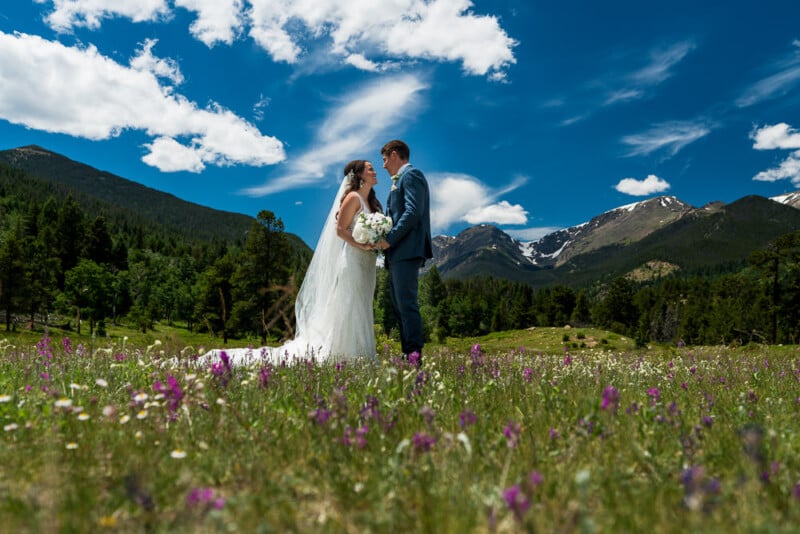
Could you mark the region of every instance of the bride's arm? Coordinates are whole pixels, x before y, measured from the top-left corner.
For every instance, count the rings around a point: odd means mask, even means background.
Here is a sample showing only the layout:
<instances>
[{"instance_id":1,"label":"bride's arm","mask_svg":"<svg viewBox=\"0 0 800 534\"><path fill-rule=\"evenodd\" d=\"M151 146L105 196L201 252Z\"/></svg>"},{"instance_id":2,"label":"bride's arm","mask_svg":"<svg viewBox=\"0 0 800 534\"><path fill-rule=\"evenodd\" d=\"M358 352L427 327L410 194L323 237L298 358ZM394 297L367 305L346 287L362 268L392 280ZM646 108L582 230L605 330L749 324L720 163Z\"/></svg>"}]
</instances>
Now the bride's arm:
<instances>
[{"instance_id":1,"label":"bride's arm","mask_svg":"<svg viewBox=\"0 0 800 534\"><path fill-rule=\"evenodd\" d=\"M339 210L337 221L337 236L350 245L365 250L372 250L374 246L367 244L361 244L355 241L349 228L350 223L361 206L360 201L356 192L351 192L346 197Z\"/></svg>"}]
</instances>

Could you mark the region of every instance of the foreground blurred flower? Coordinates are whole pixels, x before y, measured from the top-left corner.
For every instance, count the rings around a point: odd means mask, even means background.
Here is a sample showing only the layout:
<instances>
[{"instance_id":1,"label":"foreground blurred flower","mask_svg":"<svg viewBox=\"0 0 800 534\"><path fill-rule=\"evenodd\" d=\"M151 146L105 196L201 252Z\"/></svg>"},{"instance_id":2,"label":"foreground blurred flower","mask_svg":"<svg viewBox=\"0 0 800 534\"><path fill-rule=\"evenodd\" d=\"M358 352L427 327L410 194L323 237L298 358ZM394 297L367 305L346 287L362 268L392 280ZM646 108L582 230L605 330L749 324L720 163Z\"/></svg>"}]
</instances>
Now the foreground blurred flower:
<instances>
[{"instance_id":1,"label":"foreground blurred flower","mask_svg":"<svg viewBox=\"0 0 800 534\"><path fill-rule=\"evenodd\" d=\"M413 439L413 445L415 453L420 453L429 452L433 447L436 443L436 438L433 437L423 432L419 432L414 434Z\"/></svg>"},{"instance_id":2,"label":"foreground blurred flower","mask_svg":"<svg viewBox=\"0 0 800 534\"><path fill-rule=\"evenodd\" d=\"M13 431L17 429L18 429L18 425L16 423L12 423L4 426L4 431L7 432Z\"/></svg>"},{"instance_id":3,"label":"foreground blurred flower","mask_svg":"<svg viewBox=\"0 0 800 534\"><path fill-rule=\"evenodd\" d=\"M171 452L170 456L175 459L181 459L186 458L187 454L184 450L180 449L176 449Z\"/></svg>"},{"instance_id":4,"label":"foreground blurred flower","mask_svg":"<svg viewBox=\"0 0 800 534\"><path fill-rule=\"evenodd\" d=\"M12 397L9 395L0 395L0 403L6 403L11 401Z\"/></svg>"},{"instance_id":5,"label":"foreground blurred flower","mask_svg":"<svg viewBox=\"0 0 800 534\"><path fill-rule=\"evenodd\" d=\"M503 491L503 497L509 509L513 512L516 519L521 520L530 506L530 502L526 495L522 491L519 485L514 485Z\"/></svg>"},{"instance_id":6,"label":"foreground blurred flower","mask_svg":"<svg viewBox=\"0 0 800 534\"><path fill-rule=\"evenodd\" d=\"M186 497L186 504L190 507L204 507L218 510L224 507L225 503L225 499L214 492L213 488L207 487L203 488L193 488Z\"/></svg>"},{"instance_id":7,"label":"foreground blurred flower","mask_svg":"<svg viewBox=\"0 0 800 534\"><path fill-rule=\"evenodd\" d=\"M465 428L474 424L477 422L477 417L475 413L469 409L464 410L459 416L459 423L462 428Z\"/></svg>"},{"instance_id":8,"label":"foreground blurred flower","mask_svg":"<svg viewBox=\"0 0 800 534\"><path fill-rule=\"evenodd\" d=\"M70 442L65 445L65 448L69 450L74 450L78 448L78 444L74 442Z\"/></svg>"},{"instance_id":9,"label":"foreground blurred flower","mask_svg":"<svg viewBox=\"0 0 800 534\"><path fill-rule=\"evenodd\" d=\"M521 426L517 423L512 420L506 426L503 431L503 433L506 438L508 447L512 449L516 448L518 444L521 431Z\"/></svg>"},{"instance_id":10,"label":"foreground blurred flower","mask_svg":"<svg viewBox=\"0 0 800 534\"><path fill-rule=\"evenodd\" d=\"M614 415L617 412L619 404L619 393L617 389L610 385L603 390L602 396L601 409L611 411Z\"/></svg>"},{"instance_id":11,"label":"foreground blurred flower","mask_svg":"<svg viewBox=\"0 0 800 534\"><path fill-rule=\"evenodd\" d=\"M56 401L55 402L54 404L56 408L68 408L72 406L72 400L68 398L61 398Z\"/></svg>"}]
</instances>

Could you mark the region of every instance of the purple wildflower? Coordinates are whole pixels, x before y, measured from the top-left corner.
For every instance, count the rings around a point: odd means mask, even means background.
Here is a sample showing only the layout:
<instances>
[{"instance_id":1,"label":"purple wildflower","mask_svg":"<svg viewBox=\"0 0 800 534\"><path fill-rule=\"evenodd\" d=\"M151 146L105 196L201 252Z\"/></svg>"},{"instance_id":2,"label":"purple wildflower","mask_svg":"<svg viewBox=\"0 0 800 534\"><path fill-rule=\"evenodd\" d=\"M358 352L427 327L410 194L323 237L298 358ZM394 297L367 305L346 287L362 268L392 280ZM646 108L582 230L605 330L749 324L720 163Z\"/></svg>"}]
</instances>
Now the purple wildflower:
<instances>
[{"instance_id":1,"label":"purple wildflower","mask_svg":"<svg viewBox=\"0 0 800 534\"><path fill-rule=\"evenodd\" d=\"M660 399L661 395L660 390L656 387L652 387L647 390L647 394L650 399L651 406L654 406Z\"/></svg>"},{"instance_id":2,"label":"purple wildflower","mask_svg":"<svg viewBox=\"0 0 800 534\"><path fill-rule=\"evenodd\" d=\"M459 423L462 428L465 428L474 424L477 422L477 417L475 413L469 409L465 409L459 416Z\"/></svg>"},{"instance_id":3,"label":"purple wildflower","mask_svg":"<svg viewBox=\"0 0 800 534\"><path fill-rule=\"evenodd\" d=\"M420 356L419 352L415 351L408 355L408 359L409 365L419 367L420 363Z\"/></svg>"},{"instance_id":4,"label":"purple wildflower","mask_svg":"<svg viewBox=\"0 0 800 534\"><path fill-rule=\"evenodd\" d=\"M516 448L518 444L521 431L521 427L519 423L517 423L512 420L506 426L503 431L503 433L506 438L508 447L512 449Z\"/></svg>"},{"instance_id":5,"label":"purple wildflower","mask_svg":"<svg viewBox=\"0 0 800 534\"><path fill-rule=\"evenodd\" d=\"M517 520L522 520L523 516L530 506L530 502L526 495L521 490L520 485L514 485L503 491L503 497L508 507L514 514Z\"/></svg>"},{"instance_id":6,"label":"purple wildflower","mask_svg":"<svg viewBox=\"0 0 800 534\"><path fill-rule=\"evenodd\" d=\"M65 352L67 355L71 355L73 350L72 342L71 341L68 337L64 337L62 340L62 347Z\"/></svg>"},{"instance_id":7,"label":"purple wildflower","mask_svg":"<svg viewBox=\"0 0 800 534\"><path fill-rule=\"evenodd\" d=\"M214 492L213 488L207 487L203 488L193 488L186 497L187 506L193 508L214 509L218 510L224 507L225 503L225 499Z\"/></svg>"},{"instance_id":8,"label":"purple wildflower","mask_svg":"<svg viewBox=\"0 0 800 534\"><path fill-rule=\"evenodd\" d=\"M167 384L165 385L158 381L153 384L153 389L157 392L163 394L167 400L167 407L170 414L170 420L175 420L179 408L183 397L183 392L175 376L169 375L166 380Z\"/></svg>"},{"instance_id":9,"label":"purple wildflower","mask_svg":"<svg viewBox=\"0 0 800 534\"><path fill-rule=\"evenodd\" d=\"M524 379L527 383L531 383L533 378L534 372L535 371L531 368L525 368L523 372L523 375Z\"/></svg>"},{"instance_id":10,"label":"purple wildflower","mask_svg":"<svg viewBox=\"0 0 800 534\"><path fill-rule=\"evenodd\" d=\"M617 412L619 404L619 391L611 385L605 387L602 393L601 409L611 411L614 415Z\"/></svg>"},{"instance_id":11,"label":"purple wildflower","mask_svg":"<svg viewBox=\"0 0 800 534\"><path fill-rule=\"evenodd\" d=\"M271 364L266 364L261 367L259 374L259 379L258 383L260 388L267 389L270 381L274 372L274 370Z\"/></svg>"},{"instance_id":12,"label":"purple wildflower","mask_svg":"<svg viewBox=\"0 0 800 534\"><path fill-rule=\"evenodd\" d=\"M427 434L423 432L419 432L414 434L413 439L413 445L415 453L420 453L429 452L433 447L436 443L436 438Z\"/></svg>"}]
</instances>

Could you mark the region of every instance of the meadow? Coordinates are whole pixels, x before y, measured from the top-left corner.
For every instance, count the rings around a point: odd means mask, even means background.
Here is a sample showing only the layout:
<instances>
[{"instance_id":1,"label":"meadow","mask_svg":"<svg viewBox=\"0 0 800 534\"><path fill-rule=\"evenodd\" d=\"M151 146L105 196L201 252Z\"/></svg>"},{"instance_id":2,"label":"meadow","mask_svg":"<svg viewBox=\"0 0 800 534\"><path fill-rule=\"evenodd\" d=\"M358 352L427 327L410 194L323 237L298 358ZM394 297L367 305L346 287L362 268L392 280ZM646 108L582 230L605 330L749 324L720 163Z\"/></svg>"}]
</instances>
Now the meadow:
<instances>
[{"instance_id":1,"label":"meadow","mask_svg":"<svg viewBox=\"0 0 800 534\"><path fill-rule=\"evenodd\" d=\"M379 361L230 368L221 360L206 368L191 364L204 349L163 331L165 339L74 339L63 333L11 337L0 342L0 523L7 532L580 532L791 532L800 524L800 349L796 347L635 347L629 339L596 330L542 328L429 346L421 370L400 359L394 344L387 343Z\"/></svg>"}]
</instances>

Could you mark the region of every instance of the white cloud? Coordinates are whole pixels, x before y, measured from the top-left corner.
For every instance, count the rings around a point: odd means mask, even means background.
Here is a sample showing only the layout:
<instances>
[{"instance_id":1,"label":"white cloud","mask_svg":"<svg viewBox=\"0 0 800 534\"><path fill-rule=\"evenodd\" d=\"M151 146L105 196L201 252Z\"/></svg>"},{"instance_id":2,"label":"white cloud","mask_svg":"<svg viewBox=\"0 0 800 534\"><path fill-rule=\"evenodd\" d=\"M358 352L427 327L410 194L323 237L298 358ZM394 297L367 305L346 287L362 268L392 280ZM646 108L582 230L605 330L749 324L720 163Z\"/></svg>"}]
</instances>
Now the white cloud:
<instances>
[{"instance_id":1,"label":"white cloud","mask_svg":"<svg viewBox=\"0 0 800 534\"><path fill-rule=\"evenodd\" d=\"M779 123L774 125L766 126L756 129L750 134L750 138L755 141L753 148L759 150L782 149L800 149L800 132L792 128L787 123Z\"/></svg>"},{"instance_id":2,"label":"white cloud","mask_svg":"<svg viewBox=\"0 0 800 534\"><path fill-rule=\"evenodd\" d=\"M242 164L261 166L277 163L285 158L282 143L276 138L263 135L250 123L213 103L204 109L175 92L173 87L161 85L156 74L177 81L182 79L175 63L169 60L159 60L152 55L152 46L149 41L131 62L135 67L124 66L101 54L92 46L84 48L69 47L33 35L0 33L0 118L28 128L97 140L112 138L127 130L141 130L155 141L144 146L152 152L144 156L144 162L157 165L164 161L164 170L201 170L205 164L221 165ZM165 159L163 149L178 144L183 147L183 156ZM178 165L180 161L188 163L183 169ZM195 155L187 157L187 150Z\"/></svg>"},{"instance_id":3,"label":"white cloud","mask_svg":"<svg viewBox=\"0 0 800 534\"><path fill-rule=\"evenodd\" d=\"M136 70L151 73L158 77L165 78L169 80L176 85L182 84L184 79L178 64L174 60L155 57L152 53L152 48L159 42L155 39L148 39L142 44L142 48L140 52L130 60L130 67Z\"/></svg>"},{"instance_id":4,"label":"white cloud","mask_svg":"<svg viewBox=\"0 0 800 534\"><path fill-rule=\"evenodd\" d=\"M518 225L527 223L527 212L520 204L513 205L504 200L497 202L499 197L512 191L523 184L527 180L523 177L519 177L508 186L499 190L493 190L477 179L469 175L454 173L432 173L427 175L431 189L431 220L432 232L441 233L453 224L460 221L472 224L489 223Z\"/></svg>"},{"instance_id":5,"label":"white cloud","mask_svg":"<svg viewBox=\"0 0 800 534\"><path fill-rule=\"evenodd\" d=\"M669 156L673 156L686 146L708 135L711 131L711 126L701 121L672 121L659 124L647 131L637 134L624 136L621 141L633 148L626 155L631 156L649 155L654 152L662 150L668 152Z\"/></svg>"},{"instance_id":6,"label":"white cloud","mask_svg":"<svg viewBox=\"0 0 800 534\"><path fill-rule=\"evenodd\" d=\"M665 191L670 188L670 184L666 181L652 174L647 176L644 180L638 180L634 178L623 178L615 187L616 190L622 193L635 196L644 196Z\"/></svg>"},{"instance_id":7,"label":"white cloud","mask_svg":"<svg viewBox=\"0 0 800 534\"><path fill-rule=\"evenodd\" d=\"M488 76L491 80L504 80L506 68L516 62L513 52L517 42L506 34L496 16L475 14L471 0L351 0L347 2L332 0L248 0L246 6L242 0L175 0L175 6L194 12L198 16L189 29L194 36L209 46L219 43L231 44L244 31L277 62L296 63L311 48L325 47L333 57L331 63L339 64L344 60L358 68L370 69L388 59L404 59L460 62L468 74ZM53 2L53 10L46 19L53 29L64 32L76 27L98 28L104 18L128 17L135 21L157 20L170 14L166 0L36 0L42 3Z\"/></svg>"},{"instance_id":8,"label":"white cloud","mask_svg":"<svg viewBox=\"0 0 800 534\"><path fill-rule=\"evenodd\" d=\"M781 149L786 150L796 150L776 167L757 173L752 180L771 182L788 179L796 186L800 186L800 149L800 133L784 122L756 129L749 135L754 141L753 148L759 150Z\"/></svg>"},{"instance_id":9,"label":"white cloud","mask_svg":"<svg viewBox=\"0 0 800 534\"><path fill-rule=\"evenodd\" d=\"M208 46L213 46L218 43L232 44L243 28L243 0L175 0L175 5L196 13L198 18L190 25L190 31L193 36Z\"/></svg>"},{"instance_id":10,"label":"white cloud","mask_svg":"<svg viewBox=\"0 0 800 534\"><path fill-rule=\"evenodd\" d=\"M59 32L67 32L76 27L85 27L93 30L101 26L102 19L119 17L128 18L135 22L153 21L168 17L170 11L166 0L34 0L35 2L44 4L53 3L53 9L45 18L46 22L55 30Z\"/></svg>"},{"instance_id":11,"label":"white cloud","mask_svg":"<svg viewBox=\"0 0 800 534\"><path fill-rule=\"evenodd\" d=\"M245 189L241 193L252 196L262 196L281 191L303 187L324 179L340 178L340 164L355 158L369 156L372 147L383 138L389 139L389 132L395 134L400 125L412 117L421 104L419 93L428 87L426 82L414 75L403 74L382 78L365 86L358 91L347 91L348 98L340 100L327 116L318 129L310 149L288 161L284 172L278 178L270 180L263 185Z\"/></svg>"},{"instance_id":12,"label":"white cloud","mask_svg":"<svg viewBox=\"0 0 800 534\"><path fill-rule=\"evenodd\" d=\"M760 172L753 177L753 180L771 182L787 179L791 180L792 184L796 186L800 186L800 151L796 151L788 157L777 167Z\"/></svg>"},{"instance_id":13,"label":"white cloud","mask_svg":"<svg viewBox=\"0 0 800 534\"><path fill-rule=\"evenodd\" d=\"M503 225L509 224L518 225L527 223L527 212L520 204L512 205L507 201L503 200L498 203L479 207L472 209L464 215L463 219L470 224L476 224L492 222Z\"/></svg>"}]
</instances>

